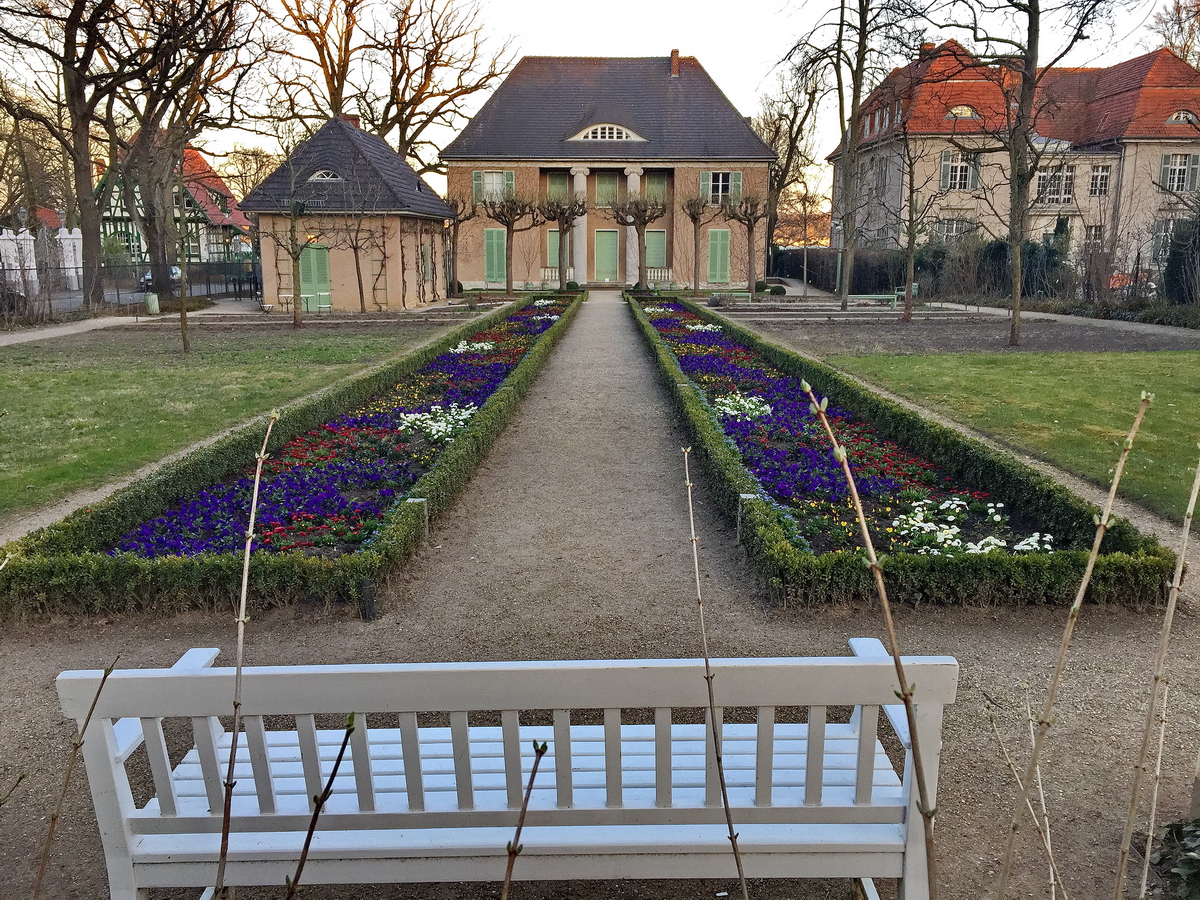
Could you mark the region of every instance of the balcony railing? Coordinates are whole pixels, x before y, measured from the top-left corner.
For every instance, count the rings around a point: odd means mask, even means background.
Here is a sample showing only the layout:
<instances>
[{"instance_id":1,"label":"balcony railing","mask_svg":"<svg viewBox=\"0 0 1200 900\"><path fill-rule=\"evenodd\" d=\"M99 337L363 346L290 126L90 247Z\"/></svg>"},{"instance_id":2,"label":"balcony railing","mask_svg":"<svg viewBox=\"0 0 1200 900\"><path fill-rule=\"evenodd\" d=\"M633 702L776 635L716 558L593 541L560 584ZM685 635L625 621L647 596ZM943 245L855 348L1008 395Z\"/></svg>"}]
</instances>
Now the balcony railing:
<instances>
[{"instance_id":1,"label":"balcony railing","mask_svg":"<svg viewBox=\"0 0 1200 900\"><path fill-rule=\"evenodd\" d=\"M648 267L647 278L651 285L668 284L673 282L672 271L671 267Z\"/></svg>"},{"instance_id":2,"label":"balcony railing","mask_svg":"<svg viewBox=\"0 0 1200 900\"><path fill-rule=\"evenodd\" d=\"M557 283L559 280L559 269L556 265L551 267L542 267L541 272L541 281L548 283ZM574 281L575 279L573 266L568 266L566 272L566 281Z\"/></svg>"}]
</instances>

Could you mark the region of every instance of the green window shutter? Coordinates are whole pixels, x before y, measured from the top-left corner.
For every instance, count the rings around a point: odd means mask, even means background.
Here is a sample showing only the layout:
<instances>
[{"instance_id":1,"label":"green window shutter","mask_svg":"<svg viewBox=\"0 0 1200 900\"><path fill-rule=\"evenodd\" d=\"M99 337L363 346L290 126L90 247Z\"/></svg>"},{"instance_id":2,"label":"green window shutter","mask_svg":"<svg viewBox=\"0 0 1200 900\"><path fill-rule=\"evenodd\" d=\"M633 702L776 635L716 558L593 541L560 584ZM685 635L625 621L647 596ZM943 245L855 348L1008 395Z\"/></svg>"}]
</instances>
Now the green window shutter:
<instances>
[{"instance_id":1,"label":"green window shutter","mask_svg":"<svg viewBox=\"0 0 1200 900\"><path fill-rule=\"evenodd\" d=\"M552 198L561 199L567 199L569 196L569 177L567 173L557 172L548 173L547 180L547 196Z\"/></svg>"},{"instance_id":2,"label":"green window shutter","mask_svg":"<svg viewBox=\"0 0 1200 900\"><path fill-rule=\"evenodd\" d=\"M742 194L742 172L738 171L734 171L730 173L730 198L732 202L737 202L741 200Z\"/></svg>"},{"instance_id":3,"label":"green window shutter","mask_svg":"<svg viewBox=\"0 0 1200 900\"><path fill-rule=\"evenodd\" d=\"M515 194L515 173L512 171L504 171L504 189L506 197L513 197Z\"/></svg>"},{"instance_id":4,"label":"green window shutter","mask_svg":"<svg viewBox=\"0 0 1200 900\"><path fill-rule=\"evenodd\" d=\"M596 202L598 206L611 206L618 199L619 185L619 179L617 173L598 173L596 184Z\"/></svg>"},{"instance_id":5,"label":"green window shutter","mask_svg":"<svg viewBox=\"0 0 1200 900\"><path fill-rule=\"evenodd\" d=\"M1200 154L1189 154L1188 158L1187 179L1186 183L1188 192L1195 192L1198 188L1198 176L1200 176Z\"/></svg>"},{"instance_id":6,"label":"green window shutter","mask_svg":"<svg viewBox=\"0 0 1200 900\"><path fill-rule=\"evenodd\" d=\"M728 283L729 275L730 231L725 229L710 229L708 233L708 276L707 281L711 284L719 284Z\"/></svg>"},{"instance_id":7,"label":"green window shutter","mask_svg":"<svg viewBox=\"0 0 1200 900\"><path fill-rule=\"evenodd\" d=\"M660 173L649 173L646 177L646 194L647 198L662 202L665 198L666 194L667 178L666 173L658 172Z\"/></svg>"},{"instance_id":8,"label":"green window shutter","mask_svg":"<svg viewBox=\"0 0 1200 900\"><path fill-rule=\"evenodd\" d=\"M506 231L502 229L485 229L484 233L485 243L485 281L492 282L505 281L506 277L505 255L506 241Z\"/></svg>"},{"instance_id":9,"label":"green window shutter","mask_svg":"<svg viewBox=\"0 0 1200 900\"><path fill-rule=\"evenodd\" d=\"M558 230L555 228L547 232L547 261L546 265L549 267L557 267L560 241L560 235Z\"/></svg>"},{"instance_id":10,"label":"green window shutter","mask_svg":"<svg viewBox=\"0 0 1200 900\"><path fill-rule=\"evenodd\" d=\"M422 275L425 280L429 280L432 268L431 255L431 245L423 241L421 244L421 257Z\"/></svg>"},{"instance_id":11,"label":"green window shutter","mask_svg":"<svg viewBox=\"0 0 1200 900\"><path fill-rule=\"evenodd\" d=\"M701 172L699 176L699 189L700 195L706 203L711 203L711 172Z\"/></svg>"},{"instance_id":12,"label":"green window shutter","mask_svg":"<svg viewBox=\"0 0 1200 900\"><path fill-rule=\"evenodd\" d=\"M1171 154L1163 154L1161 160L1159 186L1159 191L1167 191L1170 180L1170 170Z\"/></svg>"},{"instance_id":13,"label":"green window shutter","mask_svg":"<svg viewBox=\"0 0 1200 900\"><path fill-rule=\"evenodd\" d=\"M950 176L953 150L946 149L941 152L941 166L940 189L944 191L949 190L950 184Z\"/></svg>"},{"instance_id":14,"label":"green window shutter","mask_svg":"<svg viewBox=\"0 0 1200 900\"><path fill-rule=\"evenodd\" d=\"M979 188L980 175L980 159L979 154L972 154L968 157L969 161L969 189L975 190Z\"/></svg>"},{"instance_id":15,"label":"green window shutter","mask_svg":"<svg viewBox=\"0 0 1200 900\"><path fill-rule=\"evenodd\" d=\"M302 294L309 294L313 292L313 254L310 249L306 248L301 252L300 259L300 290Z\"/></svg>"},{"instance_id":16,"label":"green window shutter","mask_svg":"<svg viewBox=\"0 0 1200 900\"><path fill-rule=\"evenodd\" d=\"M666 231L662 230L646 231L646 265L651 268L666 268Z\"/></svg>"},{"instance_id":17,"label":"green window shutter","mask_svg":"<svg viewBox=\"0 0 1200 900\"><path fill-rule=\"evenodd\" d=\"M480 202L483 198L483 171L477 170L472 172L472 196L474 202Z\"/></svg>"}]
</instances>

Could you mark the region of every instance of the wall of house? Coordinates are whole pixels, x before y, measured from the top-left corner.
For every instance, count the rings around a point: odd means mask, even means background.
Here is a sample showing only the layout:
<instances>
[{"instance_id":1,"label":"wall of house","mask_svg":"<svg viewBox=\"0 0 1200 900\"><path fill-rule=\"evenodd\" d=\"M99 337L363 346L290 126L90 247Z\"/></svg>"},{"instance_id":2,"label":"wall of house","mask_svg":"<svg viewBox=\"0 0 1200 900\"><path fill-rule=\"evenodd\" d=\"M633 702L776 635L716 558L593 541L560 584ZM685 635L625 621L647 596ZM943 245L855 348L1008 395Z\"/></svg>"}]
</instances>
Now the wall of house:
<instances>
[{"instance_id":1,"label":"wall of house","mask_svg":"<svg viewBox=\"0 0 1200 900\"><path fill-rule=\"evenodd\" d=\"M600 162L585 166L567 160L517 164L512 161L481 160L450 163L447 175L447 196L453 198L472 199L474 171L513 172L513 192L518 196L537 198L548 194L551 173L567 175L568 190L575 191L576 178L571 171L580 172L589 207L582 225L572 237L570 279L581 283L599 283L595 269L597 231L617 231L617 276L612 285L631 285L636 278L636 237L629 236L635 229L617 224L605 208L597 205L597 190L600 174L617 175L618 197L627 194L631 172L637 175L640 189L644 191L650 173L666 174L665 202L667 214L647 229L665 231L667 271L649 272L652 283L691 284L694 253L691 221L679 210L680 201L699 192L701 171L741 171L743 195L766 196L768 169L764 162L706 162L665 164L654 162ZM702 287L727 288L746 287L746 239L744 226L722 219L715 204L712 208L714 219L702 227L700 247ZM557 257L551 257L548 233L558 228L551 223L514 235L512 259L514 284L519 288L554 284L557 278ZM485 229L503 227L486 217L481 206L476 216L460 225L458 277L466 288L503 288L503 281L486 282ZM707 285L708 232L717 228L730 230L730 283ZM756 278L762 277L766 243L764 225L760 222L756 235ZM584 255L574 245L577 234L585 235ZM586 256L586 272L577 271L577 262Z\"/></svg>"},{"instance_id":2,"label":"wall of house","mask_svg":"<svg viewBox=\"0 0 1200 900\"><path fill-rule=\"evenodd\" d=\"M410 308L431 303L446 297L442 222L393 215L376 217L307 217L296 221L300 241L327 249L329 266L329 301L333 311L359 312L364 298L367 312ZM288 217L259 215L264 303L284 308L294 295ZM361 273L362 295L358 288Z\"/></svg>"}]
</instances>

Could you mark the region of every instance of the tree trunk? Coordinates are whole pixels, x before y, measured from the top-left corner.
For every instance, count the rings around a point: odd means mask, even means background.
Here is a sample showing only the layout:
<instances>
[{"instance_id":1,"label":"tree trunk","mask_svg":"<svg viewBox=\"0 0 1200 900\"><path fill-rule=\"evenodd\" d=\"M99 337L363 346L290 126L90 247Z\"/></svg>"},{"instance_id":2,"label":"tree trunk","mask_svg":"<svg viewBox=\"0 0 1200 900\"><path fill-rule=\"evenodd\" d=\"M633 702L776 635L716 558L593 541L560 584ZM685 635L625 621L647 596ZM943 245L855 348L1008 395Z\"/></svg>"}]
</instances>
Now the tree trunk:
<instances>
[{"instance_id":1,"label":"tree trunk","mask_svg":"<svg viewBox=\"0 0 1200 900\"><path fill-rule=\"evenodd\" d=\"M451 226L450 239L450 257L448 266L450 278L450 283L448 287L448 297L456 297L460 296L458 281L459 225L458 221L454 220Z\"/></svg>"},{"instance_id":2,"label":"tree trunk","mask_svg":"<svg viewBox=\"0 0 1200 900\"><path fill-rule=\"evenodd\" d=\"M753 301L755 284L754 237L755 228L753 223L747 222L746 227L747 234L748 290Z\"/></svg>"},{"instance_id":3,"label":"tree trunk","mask_svg":"<svg viewBox=\"0 0 1200 900\"><path fill-rule=\"evenodd\" d=\"M693 295L698 296L700 292L699 287L700 261L700 224L697 219L693 224L694 251L693 264Z\"/></svg>"},{"instance_id":4,"label":"tree trunk","mask_svg":"<svg viewBox=\"0 0 1200 900\"><path fill-rule=\"evenodd\" d=\"M506 227L506 239L505 256L506 270L505 274L506 284L506 298L511 298L514 296L513 285L512 263L514 236L515 232L513 226L510 225Z\"/></svg>"},{"instance_id":5,"label":"tree trunk","mask_svg":"<svg viewBox=\"0 0 1200 900\"><path fill-rule=\"evenodd\" d=\"M557 260L559 280L559 292L566 292L568 249L568 236L570 233L570 224L566 223L564 219L558 222L559 229L558 252L558 260Z\"/></svg>"},{"instance_id":6,"label":"tree trunk","mask_svg":"<svg viewBox=\"0 0 1200 900\"><path fill-rule=\"evenodd\" d=\"M360 248L356 237L355 244L351 247L354 259L357 285L360 302L360 312L364 315L367 311L365 297L365 292L362 273Z\"/></svg>"},{"instance_id":7,"label":"tree trunk","mask_svg":"<svg viewBox=\"0 0 1200 900\"><path fill-rule=\"evenodd\" d=\"M188 331L187 308L188 291L186 266L187 262L186 217L186 203L184 195L182 181L179 182L178 209L180 222L178 229L181 238L176 241L177 256L180 272L179 294L180 314L180 328L182 348L185 354L190 352L190 343ZM166 276L169 284L170 279L169 268Z\"/></svg>"},{"instance_id":8,"label":"tree trunk","mask_svg":"<svg viewBox=\"0 0 1200 900\"><path fill-rule=\"evenodd\" d=\"M916 239L915 228L910 227L906 239L905 262L904 308L901 318L902 322L911 322L913 309L912 285L915 279L915 249Z\"/></svg>"},{"instance_id":9,"label":"tree trunk","mask_svg":"<svg viewBox=\"0 0 1200 900\"><path fill-rule=\"evenodd\" d=\"M637 235L639 256L638 265L638 288L644 290L648 288L648 268L646 256L646 223L642 222L634 227Z\"/></svg>"},{"instance_id":10,"label":"tree trunk","mask_svg":"<svg viewBox=\"0 0 1200 900\"><path fill-rule=\"evenodd\" d=\"M299 243L298 230L298 225L295 214L289 220L290 239L289 254L292 265L293 297L293 328L303 328L301 270L301 257L305 247Z\"/></svg>"}]
</instances>

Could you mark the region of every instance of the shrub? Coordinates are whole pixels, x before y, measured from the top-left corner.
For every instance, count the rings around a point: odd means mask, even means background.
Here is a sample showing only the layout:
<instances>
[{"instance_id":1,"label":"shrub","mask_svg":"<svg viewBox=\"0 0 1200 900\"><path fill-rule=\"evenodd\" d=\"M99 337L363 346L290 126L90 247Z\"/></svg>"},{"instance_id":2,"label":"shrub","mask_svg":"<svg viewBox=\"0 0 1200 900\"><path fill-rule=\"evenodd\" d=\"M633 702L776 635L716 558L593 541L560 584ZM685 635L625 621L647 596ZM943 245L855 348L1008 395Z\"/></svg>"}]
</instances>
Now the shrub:
<instances>
[{"instance_id":1,"label":"shrub","mask_svg":"<svg viewBox=\"0 0 1200 900\"><path fill-rule=\"evenodd\" d=\"M767 291L769 286L766 281L759 280L755 282L754 289L754 293L762 293Z\"/></svg>"},{"instance_id":2,"label":"shrub","mask_svg":"<svg viewBox=\"0 0 1200 900\"><path fill-rule=\"evenodd\" d=\"M1184 900L1200 900L1200 819L1169 824L1160 829L1157 836L1161 844L1151 857L1151 862L1170 893L1163 895Z\"/></svg>"},{"instance_id":3,"label":"shrub","mask_svg":"<svg viewBox=\"0 0 1200 900\"><path fill-rule=\"evenodd\" d=\"M782 285L772 285L769 291L770 295L775 296L782 296L786 294L786 288Z\"/></svg>"},{"instance_id":4,"label":"shrub","mask_svg":"<svg viewBox=\"0 0 1200 900\"><path fill-rule=\"evenodd\" d=\"M566 289L569 291L579 291L579 284L574 281L566 281Z\"/></svg>"}]
</instances>

